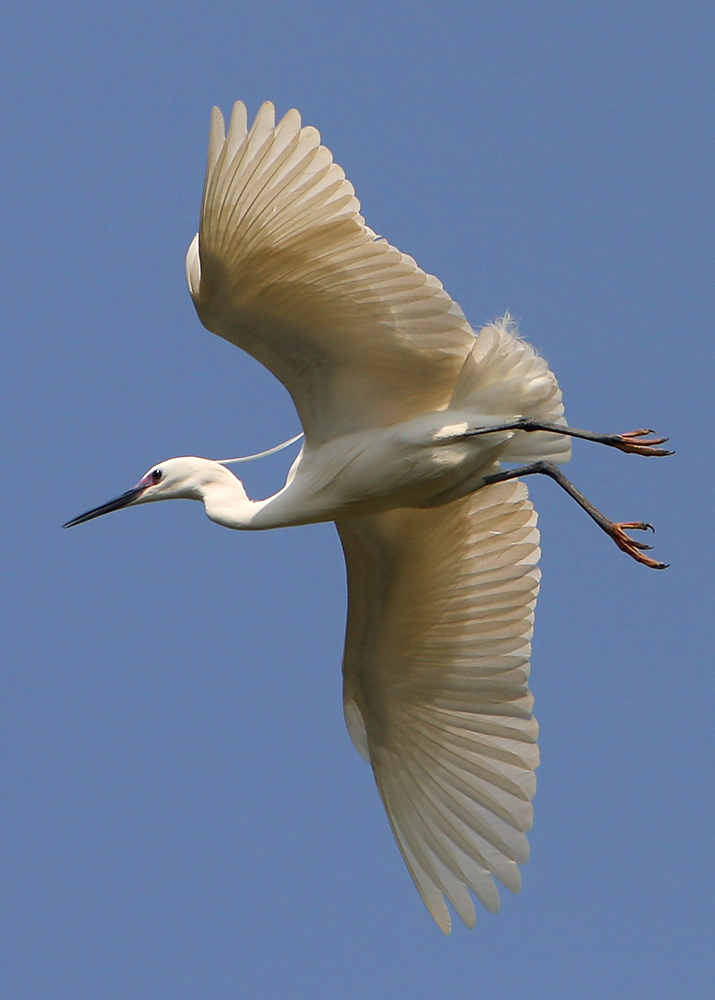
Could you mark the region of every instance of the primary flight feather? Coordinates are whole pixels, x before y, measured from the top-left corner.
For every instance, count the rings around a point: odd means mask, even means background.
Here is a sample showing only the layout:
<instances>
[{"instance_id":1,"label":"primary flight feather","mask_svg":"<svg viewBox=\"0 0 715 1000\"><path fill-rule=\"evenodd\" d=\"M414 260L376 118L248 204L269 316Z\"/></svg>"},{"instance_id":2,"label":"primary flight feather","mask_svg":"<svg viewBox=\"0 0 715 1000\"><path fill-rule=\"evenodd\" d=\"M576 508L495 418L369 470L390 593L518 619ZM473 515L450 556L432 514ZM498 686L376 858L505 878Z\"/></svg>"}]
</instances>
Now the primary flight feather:
<instances>
[{"instance_id":1,"label":"primary flight feather","mask_svg":"<svg viewBox=\"0 0 715 1000\"><path fill-rule=\"evenodd\" d=\"M470 927L476 918L469 890L491 911L499 909L495 879L514 892L521 886L518 866L527 859L538 751L528 683L533 611L539 582L536 516L519 476L542 473L556 480L624 551L645 565L664 569L625 530L649 528L644 522L611 523L557 469L570 455L570 438L583 438L641 455L668 455L648 430L606 436L567 427L556 378L507 317L475 333L439 281L365 226L353 188L312 127L302 127L298 111L290 110L276 126L273 105L262 105L249 131L245 106L237 102L226 133L221 113L213 109L200 228L187 253L187 280L199 317L207 328L253 355L285 385L296 404L306 441L281 491L262 501L250 501L240 481L221 463L194 457L172 458L154 467L126 494L67 523L71 526L125 506L171 498L201 499L210 518L227 527L250 530L334 520L346 557L349 603L343 670L345 719L354 745L370 764L397 843L425 905L445 933L451 926L446 900ZM527 465L504 470L502 462Z\"/></svg>"}]
</instances>

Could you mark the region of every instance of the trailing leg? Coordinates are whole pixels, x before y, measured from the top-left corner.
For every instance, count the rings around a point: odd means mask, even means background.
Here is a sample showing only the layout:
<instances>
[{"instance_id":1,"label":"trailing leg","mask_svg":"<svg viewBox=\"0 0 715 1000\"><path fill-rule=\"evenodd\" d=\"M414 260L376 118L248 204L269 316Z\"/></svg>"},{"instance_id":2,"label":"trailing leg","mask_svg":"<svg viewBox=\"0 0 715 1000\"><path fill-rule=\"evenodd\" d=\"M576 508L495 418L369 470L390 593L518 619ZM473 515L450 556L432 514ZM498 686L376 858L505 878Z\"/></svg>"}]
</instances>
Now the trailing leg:
<instances>
[{"instance_id":1,"label":"trailing leg","mask_svg":"<svg viewBox=\"0 0 715 1000\"><path fill-rule=\"evenodd\" d=\"M548 476L560 485L598 525L605 532L609 535L620 549L642 564L655 569L666 569L668 565L652 559L644 554L644 550L651 549L649 545L631 538L626 534L626 529L637 530L654 530L652 526L645 522L612 522L584 497L556 466L549 462L539 461L527 466L490 475L484 478L485 486L533 474L543 474Z\"/></svg>"},{"instance_id":2,"label":"trailing leg","mask_svg":"<svg viewBox=\"0 0 715 1000\"><path fill-rule=\"evenodd\" d=\"M546 431L595 442L616 448L624 452L648 456L667 456L674 453L657 446L666 442L669 438L649 438L645 436L655 432L644 428L620 434L605 435L561 425L521 417L501 425L472 429L465 432L464 437L478 436L496 431L517 430L528 432Z\"/></svg>"}]
</instances>

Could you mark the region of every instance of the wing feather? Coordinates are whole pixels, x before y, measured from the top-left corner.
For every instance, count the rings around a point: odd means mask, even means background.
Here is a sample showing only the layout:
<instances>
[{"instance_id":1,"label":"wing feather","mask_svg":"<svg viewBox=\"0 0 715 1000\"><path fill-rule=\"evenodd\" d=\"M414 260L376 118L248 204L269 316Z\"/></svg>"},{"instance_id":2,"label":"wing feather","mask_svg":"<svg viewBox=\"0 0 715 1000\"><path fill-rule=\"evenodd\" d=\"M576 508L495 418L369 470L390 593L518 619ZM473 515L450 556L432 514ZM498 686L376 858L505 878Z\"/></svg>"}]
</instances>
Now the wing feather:
<instances>
[{"instance_id":1,"label":"wing feather","mask_svg":"<svg viewBox=\"0 0 715 1000\"><path fill-rule=\"evenodd\" d=\"M494 877L513 892L521 887L518 865L526 861L538 756L537 731L528 684L531 630L539 579L537 519L522 483L512 481L485 488L462 500L431 510L398 510L342 521L338 525L348 572L349 605L344 666L345 709L349 730L360 752L370 760L391 827L418 890L437 923L446 933L451 925L445 898L470 927L476 918L468 889L492 912L499 907Z\"/></svg>"},{"instance_id":2,"label":"wing feather","mask_svg":"<svg viewBox=\"0 0 715 1000\"><path fill-rule=\"evenodd\" d=\"M290 110L276 126L273 105L262 105L249 131L244 104L235 105L226 135L220 111L213 110L200 229L187 254L187 277L200 320L211 330L246 350L270 369L292 394L310 444L318 444L351 431L390 425L429 410L446 407L474 335L466 319L435 277L425 274L411 258L377 237L365 224L353 188L312 127L302 127L298 111Z\"/></svg>"}]
</instances>

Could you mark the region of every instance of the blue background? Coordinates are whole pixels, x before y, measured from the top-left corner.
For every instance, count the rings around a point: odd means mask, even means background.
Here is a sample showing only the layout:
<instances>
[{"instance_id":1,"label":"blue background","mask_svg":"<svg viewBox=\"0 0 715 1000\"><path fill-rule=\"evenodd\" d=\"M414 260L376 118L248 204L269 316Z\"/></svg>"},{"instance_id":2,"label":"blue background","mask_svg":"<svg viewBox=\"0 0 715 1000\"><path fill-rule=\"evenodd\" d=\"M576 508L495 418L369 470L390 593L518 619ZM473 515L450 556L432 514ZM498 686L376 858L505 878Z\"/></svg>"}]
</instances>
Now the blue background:
<instances>
[{"instance_id":1,"label":"blue background","mask_svg":"<svg viewBox=\"0 0 715 1000\"><path fill-rule=\"evenodd\" d=\"M11 3L3 4L0 56L3 137L3 519L5 636L2 702L2 982L10 1000L196 1000L200 998L412 998L703 998L712 996L713 714L712 665L713 7L699 2L254 2ZM650 572L622 555L551 482L529 482L542 519L544 581L537 618L532 677L543 752L530 860L520 897L504 894L502 913L444 938L425 912L394 845L369 773L348 742L340 707L340 665L345 601L342 559L331 525L247 535L220 530L190 503L141 507L62 533L61 522L128 489L151 464L178 453L222 457L268 447L299 429L288 395L255 361L201 329L186 292L182 257L197 224L210 107L240 98L255 112L265 98L315 124L356 187L369 224L442 280L476 327L509 309L560 377L571 424L607 432L649 426L672 436L676 457L645 460L578 443L569 475L611 518L652 520L657 526L655 555L673 564L665 573ZM249 493L263 496L280 484L290 459L285 454L244 470Z\"/></svg>"}]
</instances>

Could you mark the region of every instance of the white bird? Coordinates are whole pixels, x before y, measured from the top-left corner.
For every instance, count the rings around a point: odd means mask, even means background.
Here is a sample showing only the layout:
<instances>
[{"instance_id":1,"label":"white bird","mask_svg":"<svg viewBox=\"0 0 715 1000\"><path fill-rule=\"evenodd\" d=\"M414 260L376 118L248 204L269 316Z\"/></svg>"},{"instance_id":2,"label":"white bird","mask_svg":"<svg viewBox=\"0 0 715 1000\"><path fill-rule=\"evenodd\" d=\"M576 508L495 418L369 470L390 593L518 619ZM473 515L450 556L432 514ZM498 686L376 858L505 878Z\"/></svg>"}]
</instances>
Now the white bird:
<instances>
[{"instance_id":1,"label":"white bird","mask_svg":"<svg viewBox=\"0 0 715 1000\"><path fill-rule=\"evenodd\" d=\"M651 527L640 521L614 525L577 492L555 465L570 458L570 437L585 438L638 454L668 454L646 429L619 435L599 435L567 428L556 378L507 317L475 333L439 281L364 225L354 190L313 127L304 127L293 109L276 126L272 104L262 105L249 132L244 104L236 103L226 135L222 115L214 108L199 232L186 254L189 289L202 324L262 362L293 395L306 440L279 493L255 502L224 464L197 457L172 458L153 467L132 490L66 524L71 526L124 506L175 498L202 500L208 517L226 527L252 530L335 520L345 554L349 602L343 670L345 720L354 745L370 764L397 843L426 907L444 932L451 928L445 897L468 926L476 923L470 889L491 912L500 906L494 878L514 892L521 886L518 865L527 860L538 751L528 680L533 611L539 582L537 517L517 476L541 472L557 480L628 555L649 566L662 569L624 529ZM504 471L501 462L527 465Z\"/></svg>"}]
</instances>

